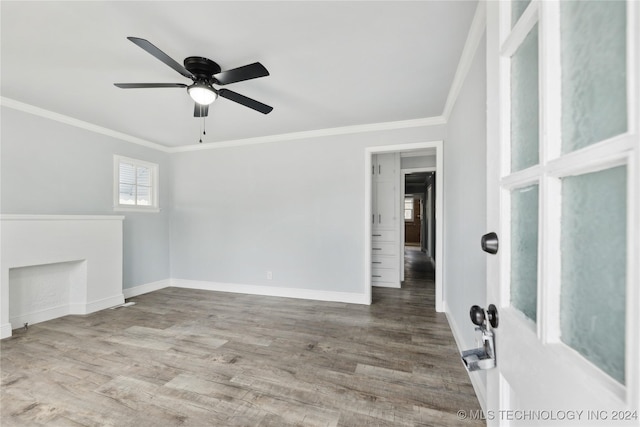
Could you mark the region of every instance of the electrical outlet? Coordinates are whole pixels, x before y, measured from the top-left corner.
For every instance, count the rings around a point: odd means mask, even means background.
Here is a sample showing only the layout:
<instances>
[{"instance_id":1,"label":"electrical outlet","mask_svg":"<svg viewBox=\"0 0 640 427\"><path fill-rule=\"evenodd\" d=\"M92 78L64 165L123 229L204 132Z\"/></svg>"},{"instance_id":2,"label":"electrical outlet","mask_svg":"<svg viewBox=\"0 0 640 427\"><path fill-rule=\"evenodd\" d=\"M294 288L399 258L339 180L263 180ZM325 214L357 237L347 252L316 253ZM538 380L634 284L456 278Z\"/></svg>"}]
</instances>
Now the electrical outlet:
<instances>
[{"instance_id":1,"label":"electrical outlet","mask_svg":"<svg viewBox=\"0 0 640 427\"><path fill-rule=\"evenodd\" d=\"M268 280L272 280L273 278L273 276L272 271L267 271L266 275L267 279Z\"/></svg>"}]
</instances>

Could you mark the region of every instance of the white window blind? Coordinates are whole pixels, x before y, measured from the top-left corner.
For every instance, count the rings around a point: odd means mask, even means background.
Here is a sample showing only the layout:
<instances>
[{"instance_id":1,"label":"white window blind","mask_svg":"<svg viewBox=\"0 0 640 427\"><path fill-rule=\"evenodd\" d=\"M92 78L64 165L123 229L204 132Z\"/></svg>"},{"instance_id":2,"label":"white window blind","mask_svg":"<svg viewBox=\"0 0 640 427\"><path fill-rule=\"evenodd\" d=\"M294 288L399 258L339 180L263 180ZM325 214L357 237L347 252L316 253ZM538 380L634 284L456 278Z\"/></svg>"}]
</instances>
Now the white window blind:
<instances>
[{"instance_id":1,"label":"white window blind","mask_svg":"<svg viewBox=\"0 0 640 427\"><path fill-rule=\"evenodd\" d=\"M414 202L412 198L405 198L404 207L404 217L405 221L413 221L414 219Z\"/></svg>"}]
</instances>

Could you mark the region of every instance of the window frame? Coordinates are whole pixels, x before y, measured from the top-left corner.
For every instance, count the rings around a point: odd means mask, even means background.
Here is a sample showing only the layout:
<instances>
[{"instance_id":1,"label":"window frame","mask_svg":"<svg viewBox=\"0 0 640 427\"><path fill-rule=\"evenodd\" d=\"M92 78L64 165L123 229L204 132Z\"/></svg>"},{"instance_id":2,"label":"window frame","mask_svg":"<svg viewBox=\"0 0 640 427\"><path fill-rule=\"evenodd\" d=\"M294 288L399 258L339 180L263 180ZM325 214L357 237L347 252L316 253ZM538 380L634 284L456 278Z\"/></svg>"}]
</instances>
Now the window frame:
<instances>
[{"instance_id":1,"label":"window frame","mask_svg":"<svg viewBox=\"0 0 640 427\"><path fill-rule=\"evenodd\" d=\"M415 204L413 197L405 197L404 200L404 210L403 212L405 213L404 218L405 223L411 223L415 222L415 211L414 206L415 208L414 202ZM410 210L411 212L411 218L409 219L406 218L406 211L407 211ZM407 210L406 205L408 200L412 201L411 202L411 208Z\"/></svg>"},{"instance_id":2,"label":"window frame","mask_svg":"<svg viewBox=\"0 0 640 427\"><path fill-rule=\"evenodd\" d=\"M114 155L113 170L114 170L113 179L113 207L114 211L133 212L160 212L159 199L159 165L151 162L127 157L119 155ZM151 183L150 187L151 201L151 205L138 205L136 199L136 204L121 204L119 195L120 179L120 163L132 164L136 167L144 167L150 169L150 175Z\"/></svg>"}]
</instances>

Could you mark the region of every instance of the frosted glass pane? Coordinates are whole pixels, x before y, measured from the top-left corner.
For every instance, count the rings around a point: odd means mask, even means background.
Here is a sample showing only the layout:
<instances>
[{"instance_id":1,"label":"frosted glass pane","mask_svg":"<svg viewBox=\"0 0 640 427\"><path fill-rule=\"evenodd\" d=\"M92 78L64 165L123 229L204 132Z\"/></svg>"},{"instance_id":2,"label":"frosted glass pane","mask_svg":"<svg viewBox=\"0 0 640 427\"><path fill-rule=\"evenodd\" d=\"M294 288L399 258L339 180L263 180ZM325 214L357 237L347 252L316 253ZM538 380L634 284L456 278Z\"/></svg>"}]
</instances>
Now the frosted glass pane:
<instances>
[{"instance_id":1,"label":"frosted glass pane","mask_svg":"<svg viewBox=\"0 0 640 427\"><path fill-rule=\"evenodd\" d=\"M581 1L560 1L561 8L562 118L562 152L567 153L622 133L627 130L626 89L626 5L624 1Z\"/></svg>"},{"instance_id":2,"label":"frosted glass pane","mask_svg":"<svg viewBox=\"0 0 640 427\"><path fill-rule=\"evenodd\" d=\"M511 3L511 10L512 26L514 26L529 4L531 0L513 0Z\"/></svg>"},{"instance_id":3,"label":"frosted glass pane","mask_svg":"<svg viewBox=\"0 0 640 427\"><path fill-rule=\"evenodd\" d=\"M536 322L537 304L537 278L538 256L538 201L539 185L534 185L514 190L511 193L511 305L519 310L532 320Z\"/></svg>"},{"instance_id":4,"label":"frosted glass pane","mask_svg":"<svg viewBox=\"0 0 640 427\"><path fill-rule=\"evenodd\" d=\"M511 170L515 172L537 164L539 160L538 140L539 136L538 63L538 26L536 25L530 32L512 57L511 62Z\"/></svg>"},{"instance_id":5,"label":"frosted glass pane","mask_svg":"<svg viewBox=\"0 0 640 427\"><path fill-rule=\"evenodd\" d=\"M620 382L624 384L625 366L626 234L626 167L622 166L603 171L563 179L562 192L561 248L562 252L561 301L561 340Z\"/></svg>"}]
</instances>

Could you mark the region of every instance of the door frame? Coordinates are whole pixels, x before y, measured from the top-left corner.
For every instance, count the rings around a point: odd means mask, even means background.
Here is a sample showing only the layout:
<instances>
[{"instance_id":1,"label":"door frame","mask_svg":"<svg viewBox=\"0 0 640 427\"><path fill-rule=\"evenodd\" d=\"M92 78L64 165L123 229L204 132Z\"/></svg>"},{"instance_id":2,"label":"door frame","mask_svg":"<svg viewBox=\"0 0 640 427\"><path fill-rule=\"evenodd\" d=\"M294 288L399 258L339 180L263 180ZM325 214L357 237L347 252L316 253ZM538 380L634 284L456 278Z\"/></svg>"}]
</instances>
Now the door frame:
<instances>
[{"instance_id":1,"label":"door frame","mask_svg":"<svg viewBox=\"0 0 640 427\"><path fill-rule=\"evenodd\" d=\"M364 258L363 262L364 276L364 287L365 301L371 303L372 297L371 271L372 229L370 218L372 214L372 183L371 174L372 158L374 154L407 152L428 149L435 149L436 161L436 167L435 172L443 178L443 140L424 142L365 147L364 154L365 165L364 170L364 214L363 218L364 228ZM444 279L442 254L443 256L443 190L444 184L443 179L436 179L436 208L435 212L436 224L436 241L435 308L437 312L444 312L444 296L443 287ZM404 242L400 242L400 232L398 238L398 250L404 247ZM404 200L404 190L397 193L403 195L397 202Z\"/></svg>"}]
</instances>

